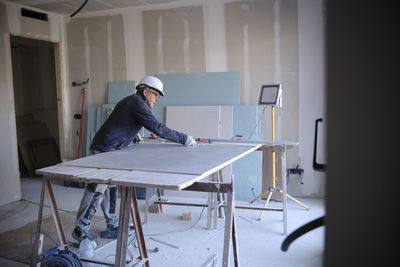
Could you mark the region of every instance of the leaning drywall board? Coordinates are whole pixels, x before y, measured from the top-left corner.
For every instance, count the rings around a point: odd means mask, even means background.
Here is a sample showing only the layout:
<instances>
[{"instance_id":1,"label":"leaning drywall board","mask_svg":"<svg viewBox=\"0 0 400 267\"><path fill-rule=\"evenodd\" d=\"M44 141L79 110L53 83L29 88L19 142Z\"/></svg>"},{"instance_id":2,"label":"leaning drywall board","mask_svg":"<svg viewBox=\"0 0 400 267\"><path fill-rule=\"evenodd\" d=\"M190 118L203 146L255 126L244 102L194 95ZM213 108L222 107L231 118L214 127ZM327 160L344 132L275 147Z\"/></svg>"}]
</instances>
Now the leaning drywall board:
<instances>
[{"instance_id":1,"label":"leaning drywall board","mask_svg":"<svg viewBox=\"0 0 400 267\"><path fill-rule=\"evenodd\" d=\"M135 81L110 81L108 84L108 104L115 104L127 96L132 95L135 91Z\"/></svg>"},{"instance_id":2,"label":"leaning drywall board","mask_svg":"<svg viewBox=\"0 0 400 267\"><path fill-rule=\"evenodd\" d=\"M209 138L230 139L232 136L232 106L170 106L166 108L166 125L172 129L186 133L197 138Z\"/></svg>"},{"instance_id":3,"label":"leaning drywall board","mask_svg":"<svg viewBox=\"0 0 400 267\"><path fill-rule=\"evenodd\" d=\"M248 201L252 200L254 198L253 193L258 196L261 192L262 184L262 152L256 151L232 164L232 172L235 176L235 195L237 200ZM233 106L233 135L242 135L244 140L259 141L263 141L260 124L262 117L262 108L259 106Z\"/></svg>"},{"instance_id":4,"label":"leaning drywall board","mask_svg":"<svg viewBox=\"0 0 400 267\"><path fill-rule=\"evenodd\" d=\"M162 106L160 106L156 105L152 110L153 115L156 117L159 122L165 125L165 113L166 107ZM143 127L141 131L138 133L144 137L149 137L151 132Z\"/></svg>"},{"instance_id":5,"label":"leaning drywall board","mask_svg":"<svg viewBox=\"0 0 400 267\"><path fill-rule=\"evenodd\" d=\"M240 105L240 72L211 72L209 73L193 73L171 74L161 74L156 76L163 82L164 86L165 96L160 98L158 105L161 106L187 106L210 105Z\"/></svg>"}]
</instances>

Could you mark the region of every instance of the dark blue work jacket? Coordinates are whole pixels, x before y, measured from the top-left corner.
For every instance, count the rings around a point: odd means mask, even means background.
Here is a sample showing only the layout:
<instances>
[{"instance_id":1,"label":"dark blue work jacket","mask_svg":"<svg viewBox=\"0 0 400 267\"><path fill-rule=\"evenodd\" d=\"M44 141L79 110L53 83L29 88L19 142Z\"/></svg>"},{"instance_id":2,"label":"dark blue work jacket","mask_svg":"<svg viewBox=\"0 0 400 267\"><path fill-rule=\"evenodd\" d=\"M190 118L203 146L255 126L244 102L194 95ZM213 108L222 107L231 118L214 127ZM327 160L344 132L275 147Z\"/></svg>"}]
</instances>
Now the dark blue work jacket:
<instances>
[{"instance_id":1,"label":"dark blue work jacket","mask_svg":"<svg viewBox=\"0 0 400 267\"><path fill-rule=\"evenodd\" d=\"M93 150L106 152L123 148L129 145L143 127L160 137L173 142L184 144L187 139L187 135L169 128L160 123L152 113L150 107L142 94L135 94L124 98L118 103L109 117L98 131L93 139L89 150Z\"/></svg>"}]
</instances>

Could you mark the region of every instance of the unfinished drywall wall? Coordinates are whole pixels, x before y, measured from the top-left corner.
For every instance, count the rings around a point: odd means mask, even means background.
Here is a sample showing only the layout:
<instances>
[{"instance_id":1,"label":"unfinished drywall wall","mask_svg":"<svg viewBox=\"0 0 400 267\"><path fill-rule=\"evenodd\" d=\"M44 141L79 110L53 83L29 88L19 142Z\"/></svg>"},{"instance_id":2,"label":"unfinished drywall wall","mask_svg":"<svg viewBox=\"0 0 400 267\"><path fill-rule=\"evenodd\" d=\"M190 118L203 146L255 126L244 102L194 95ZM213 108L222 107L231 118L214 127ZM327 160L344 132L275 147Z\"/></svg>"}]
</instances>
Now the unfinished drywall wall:
<instances>
[{"instance_id":1,"label":"unfinished drywall wall","mask_svg":"<svg viewBox=\"0 0 400 267\"><path fill-rule=\"evenodd\" d=\"M241 105L256 105L261 84L281 82L283 87L283 108L276 108L276 140L300 141L300 148L289 150L287 167L294 167L298 164L306 170L304 177L305 184L313 184L309 189L298 182L288 187L296 194L308 196L320 193L322 187L319 179L308 180L313 171L309 165L312 159L312 148L309 141L301 137L313 138L314 130L311 122L323 106L314 106L309 102L320 100L318 94L324 90L322 73L324 66L322 56L323 26L319 27L323 17L322 0L307 0L303 1L289 0L254 0L250 1L210 0L195 0L167 4L151 5L90 13L82 13L68 23L68 32L72 23L80 24L68 38L69 47L67 60L69 67L68 92L72 94L69 117L80 112L81 91L70 85L73 80L85 79L89 71L94 78L88 89L88 100L91 105L104 104L107 93L105 83L113 72L115 81L114 64L126 72L126 79L137 81L147 74L217 71L240 71L242 76L241 97ZM113 48L121 43L121 48L118 52L127 58L117 59L108 52L109 44L103 40L104 34L91 38L91 27L98 27L100 34L110 28L103 21L112 20L112 33L121 26L121 32L118 38L112 38L111 44ZM262 119L262 133L267 141L271 140L271 110L267 107ZM68 145L76 157L77 145L75 131L80 127L77 119L69 131L72 141ZM316 27L304 32L304 20ZM87 25L87 47L82 30ZM122 23L114 23L113 17L122 17ZM310 56L304 46L317 52ZM93 41L99 42L99 47L91 46ZM299 73L303 73L302 80L307 83L299 81ZM113 60L112 72L108 62ZM299 13L300 7L307 11ZM75 75L84 73L81 77Z\"/></svg>"},{"instance_id":2,"label":"unfinished drywall wall","mask_svg":"<svg viewBox=\"0 0 400 267\"><path fill-rule=\"evenodd\" d=\"M126 71L124 29L121 15L115 15L113 16L104 16L89 18L72 19L67 25L68 45L68 52L70 65L69 72L70 82L77 81L86 81L89 77L89 82L86 89L85 106L97 106L106 103L108 94L107 87L109 81L127 80ZM75 114L80 114L82 102L83 92L82 87L74 87L70 84L69 88L71 96L71 118ZM72 125L73 134L79 131L80 124L80 120L73 120ZM86 130L84 126L82 132L81 151L85 151ZM78 143L77 138L73 138L72 146L77 149ZM86 120L86 115L83 119Z\"/></svg>"},{"instance_id":3,"label":"unfinished drywall wall","mask_svg":"<svg viewBox=\"0 0 400 267\"><path fill-rule=\"evenodd\" d=\"M46 21L45 21L34 19L27 17L21 16L20 22L21 32L31 33L35 33L35 35L40 36L50 36L50 24Z\"/></svg>"},{"instance_id":4,"label":"unfinished drywall wall","mask_svg":"<svg viewBox=\"0 0 400 267\"><path fill-rule=\"evenodd\" d=\"M242 79L241 104L246 105L257 105L262 84L282 83L283 108L275 108L275 141L298 141L299 136L298 129L298 115L299 111L298 96L298 36L297 13L297 0L286 1L273 0L269 1L236 1L225 4L227 58L229 70L240 70ZM261 122L264 140L272 141L271 120L271 107L266 107ZM301 162L296 148L288 150L288 168L294 167ZM271 172L263 172L264 187L271 185ZM280 179L280 173L276 177Z\"/></svg>"},{"instance_id":5,"label":"unfinished drywall wall","mask_svg":"<svg viewBox=\"0 0 400 267\"><path fill-rule=\"evenodd\" d=\"M0 206L20 199L20 189L18 165L18 160L16 135L13 98L10 63L9 47L7 47L9 43L9 37L8 35L9 29L6 12L6 6L2 3L0 3L0 34L1 38L0 47L0 126L0 194Z\"/></svg>"},{"instance_id":6,"label":"unfinished drywall wall","mask_svg":"<svg viewBox=\"0 0 400 267\"><path fill-rule=\"evenodd\" d=\"M1 38L0 47L0 140L0 205L5 204L20 199L19 168L18 164L17 141L15 122L15 113L14 98L11 57L11 52L9 34L19 35L57 42L60 42L63 38L63 20L62 16L52 13L48 13L48 22L37 22L33 19L29 18L21 17L20 12L22 6L8 2L0 2L0 34ZM68 95L63 94L59 101L68 101ZM68 130L68 122L64 127ZM61 51L62 56L64 51Z\"/></svg>"},{"instance_id":7,"label":"unfinished drywall wall","mask_svg":"<svg viewBox=\"0 0 400 267\"><path fill-rule=\"evenodd\" d=\"M170 9L143 11L143 27L145 48L146 74L180 73L205 72L205 60L203 27L203 14L201 6L194 6L190 7L185 7Z\"/></svg>"}]
</instances>

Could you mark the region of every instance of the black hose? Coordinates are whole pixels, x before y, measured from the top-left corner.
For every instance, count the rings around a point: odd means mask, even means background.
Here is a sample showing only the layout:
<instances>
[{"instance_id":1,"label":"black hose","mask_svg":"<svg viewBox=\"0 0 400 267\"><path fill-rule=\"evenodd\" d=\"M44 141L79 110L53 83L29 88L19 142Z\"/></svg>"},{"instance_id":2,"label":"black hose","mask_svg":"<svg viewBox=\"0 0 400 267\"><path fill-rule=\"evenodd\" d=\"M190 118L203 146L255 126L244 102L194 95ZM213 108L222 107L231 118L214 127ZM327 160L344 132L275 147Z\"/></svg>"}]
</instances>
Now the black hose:
<instances>
[{"instance_id":1,"label":"black hose","mask_svg":"<svg viewBox=\"0 0 400 267\"><path fill-rule=\"evenodd\" d=\"M76 14L80 12L83 7L87 4L88 0L85 0L83 4L72 14L70 16L71 18L75 16Z\"/></svg>"},{"instance_id":2,"label":"black hose","mask_svg":"<svg viewBox=\"0 0 400 267\"><path fill-rule=\"evenodd\" d=\"M283 251L287 251L291 243L304 234L321 226L324 225L325 216L322 216L300 227L296 230L286 237L281 246L281 250Z\"/></svg>"}]
</instances>

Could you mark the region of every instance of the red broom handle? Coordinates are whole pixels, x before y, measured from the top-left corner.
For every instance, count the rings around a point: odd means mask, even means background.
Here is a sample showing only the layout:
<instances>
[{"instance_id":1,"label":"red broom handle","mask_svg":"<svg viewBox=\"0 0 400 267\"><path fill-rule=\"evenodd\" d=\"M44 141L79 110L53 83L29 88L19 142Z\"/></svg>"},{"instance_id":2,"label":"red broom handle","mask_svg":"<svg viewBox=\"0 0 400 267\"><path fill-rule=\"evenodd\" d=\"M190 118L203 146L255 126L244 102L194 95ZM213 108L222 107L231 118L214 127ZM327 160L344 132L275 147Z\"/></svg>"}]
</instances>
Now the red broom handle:
<instances>
[{"instance_id":1,"label":"red broom handle","mask_svg":"<svg viewBox=\"0 0 400 267\"><path fill-rule=\"evenodd\" d=\"M82 104L81 112L80 127L79 134L78 149L78 153L77 158L81 157L80 156L81 139L82 131L82 127L83 115L84 109L85 93L85 89L83 89L83 93Z\"/></svg>"}]
</instances>

